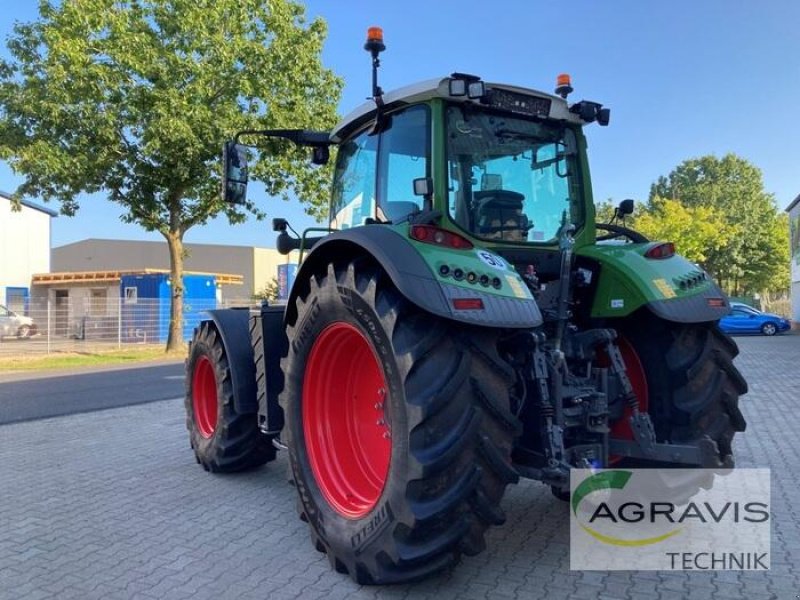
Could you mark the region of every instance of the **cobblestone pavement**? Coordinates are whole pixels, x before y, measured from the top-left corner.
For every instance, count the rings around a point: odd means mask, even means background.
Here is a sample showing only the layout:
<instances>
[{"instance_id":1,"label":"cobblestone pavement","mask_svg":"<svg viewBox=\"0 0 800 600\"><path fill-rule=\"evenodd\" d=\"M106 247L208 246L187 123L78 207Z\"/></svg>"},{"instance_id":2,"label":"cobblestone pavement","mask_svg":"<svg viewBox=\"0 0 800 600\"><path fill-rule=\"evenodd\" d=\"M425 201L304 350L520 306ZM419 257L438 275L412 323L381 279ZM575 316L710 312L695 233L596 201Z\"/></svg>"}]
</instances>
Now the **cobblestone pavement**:
<instances>
[{"instance_id":1,"label":"cobblestone pavement","mask_svg":"<svg viewBox=\"0 0 800 600\"><path fill-rule=\"evenodd\" d=\"M800 510L793 502L800 489L800 335L774 338L738 338L742 351L738 364L751 384L743 403L749 431L737 437L736 449L739 466L771 467L774 520L771 572L569 572L567 506L553 498L545 487L529 480L510 488L504 501L509 521L488 534L488 551L474 558L466 558L457 569L419 584L379 588L360 587L330 569L327 560L311 547L306 525L296 518L294 491L287 483L285 455L266 467L247 474L219 476L207 474L196 465L188 444L181 401L174 400L0 427L0 599L198 599L382 598L447 599L511 598L664 600L675 599L796 599L800 593Z\"/></svg>"}]
</instances>

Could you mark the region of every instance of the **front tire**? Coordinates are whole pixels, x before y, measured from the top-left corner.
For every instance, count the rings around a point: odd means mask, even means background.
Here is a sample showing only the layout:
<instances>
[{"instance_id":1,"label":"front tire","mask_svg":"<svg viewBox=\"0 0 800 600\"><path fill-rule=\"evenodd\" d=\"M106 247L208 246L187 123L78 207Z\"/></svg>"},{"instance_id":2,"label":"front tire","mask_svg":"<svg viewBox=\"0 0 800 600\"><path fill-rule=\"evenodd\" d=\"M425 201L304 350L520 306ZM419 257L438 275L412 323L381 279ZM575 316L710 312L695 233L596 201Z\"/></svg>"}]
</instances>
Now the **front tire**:
<instances>
[{"instance_id":1,"label":"front tire","mask_svg":"<svg viewBox=\"0 0 800 600\"><path fill-rule=\"evenodd\" d=\"M473 555L484 549L483 533L489 525L502 523L505 515L498 506L506 485L519 479L510 462L511 444L521 425L508 408L513 372L496 352L497 332L454 324L420 311L402 298L382 271L366 261L328 264L327 271L312 277L297 302L297 316L288 326L289 351L282 363L286 383L280 400L287 420L284 430L301 519L308 521L316 548L326 553L335 570L348 573L357 583L380 584L417 580L454 564L462 553Z\"/></svg>"},{"instance_id":2,"label":"front tire","mask_svg":"<svg viewBox=\"0 0 800 600\"><path fill-rule=\"evenodd\" d=\"M198 462L205 470L213 472L234 472L262 465L276 458L276 451L269 438L258 429L256 413L239 413L235 407L230 365L220 333L212 322L204 321L195 331L186 365L186 390L185 405L187 416L186 424L190 437L190 443Z\"/></svg>"},{"instance_id":3,"label":"front tire","mask_svg":"<svg viewBox=\"0 0 800 600\"><path fill-rule=\"evenodd\" d=\"M777 326L773 323L768 323L762 324L761 330L762 334L766 336L773 336L777 334L778 330Z\"/></svg>"},{"instance_id":4,"label":"front tire","mask_svg":"<svg viewBox=\"0 0 800 600\"><path fill-rule=\"evenodd\" d=\"M739 397L747 392L747 383L732 362L738 352L737 344L719 329L717 323L694 323L688 324L669 322L647 315L643 319L628 323L620 329L632 345L641 363L646 383L649 409L658 441L690 445L713 444L715 452L709 464L699 465L705 468L730 468L734 466L732 443L735 433L745 431L746 423L738 405ZM630 466L653 466L645 464L631 465L627 459L624 463Z\"/></svg>"}]
</instances>

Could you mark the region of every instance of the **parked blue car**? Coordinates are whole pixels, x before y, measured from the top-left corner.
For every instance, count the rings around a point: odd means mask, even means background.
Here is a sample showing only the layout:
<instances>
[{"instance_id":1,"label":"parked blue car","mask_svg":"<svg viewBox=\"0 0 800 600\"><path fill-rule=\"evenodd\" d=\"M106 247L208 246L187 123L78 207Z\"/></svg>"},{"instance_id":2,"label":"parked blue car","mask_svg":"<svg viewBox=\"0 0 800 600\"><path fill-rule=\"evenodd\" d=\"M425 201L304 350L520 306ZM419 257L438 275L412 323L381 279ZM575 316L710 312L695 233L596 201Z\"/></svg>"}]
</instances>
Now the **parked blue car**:
<instances>
[{"instance_id":1,"label":"parked blue car","mask_svg":"<svg viewBox=\"0 0 800 600\"><path fill-rule=\"evenodd\" d=\"M720 328L725 332L730 334L745 333L761 334L769 336L786 331L791 328L791 321L777 315L762 312L745 304L737 303L731 303L731 312L720 320Z\"/></svg>"}]
</instances>

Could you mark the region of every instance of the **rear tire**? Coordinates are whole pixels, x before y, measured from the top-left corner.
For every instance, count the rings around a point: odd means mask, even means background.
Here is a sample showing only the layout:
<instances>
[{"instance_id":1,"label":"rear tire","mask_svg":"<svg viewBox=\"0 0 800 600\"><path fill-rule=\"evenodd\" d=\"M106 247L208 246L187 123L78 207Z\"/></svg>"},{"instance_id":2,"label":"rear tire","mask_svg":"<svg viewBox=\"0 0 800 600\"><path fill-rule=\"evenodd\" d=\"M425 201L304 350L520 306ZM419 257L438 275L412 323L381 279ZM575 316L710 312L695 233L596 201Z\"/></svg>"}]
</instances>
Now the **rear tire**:
<instances>
[{"instance_id":1,"label":"rear tire","mask_svg":"<svg viewBox=\"0 0 800 600\"><path fill-rule=\"evenodd\" d=\"M277 454L270 438L258 430L256 413L239 413L235 408L230 366L222 339L215 325L209 321L204 321L195 331L186 365L186 391L185 404L190 442L198 463L209 472L234 472L262 465L274 459Z\"/></svg>"},{"instance_id":2,"label":"rear tire","mask_svg":"<svg viewBox=\"0 0 800 600\"><path fill-rule=\"evenodd\" d=\"M509 392L514 373L496 352L497 331L451 323L423 312L403 299L382 271L366 261L328 264L327 271L311 278L297 301L297 316L288 326L289 351L282 363L286 384L280 398L285 414L284 440L288 446L292 474L299 496L298 507L301 519L309 523L313 544L327 555L333 567L361 584L384 584L418 580L454 564L462 553L472 555L483 550L486 527L503 523L505 516L499 505L506 485L519 479L510 462L511 447L521 425L509 409ZM355 462L361 463L373 485L347 479L362 472L350 466ZM327 410L328 402L352 414L342 417ZM339 427L357 429L360 436L336 435Z\"/></svg>"},{"instance_id":3,"label":"rear tire","mask_svg":"<svg viewBox=\"0 0 800 600\"><path fill-rule=\"evenodd\" d=\"M737 344L719 329L717 323L703 323L685 324L665 321L648 315L644 319L627 324L619 329L632 344L642 364L646 378L649 400L649 410L658 441L690 445L713 442L717 458L703 468L726 469L734 466L732 443L735 433L745 431L746 423L738 405L739 397L747 392L747 383L732 362L738 352ZM619 466L654 466L651 462L625 459Z\"/></svg>"}]
</instances>

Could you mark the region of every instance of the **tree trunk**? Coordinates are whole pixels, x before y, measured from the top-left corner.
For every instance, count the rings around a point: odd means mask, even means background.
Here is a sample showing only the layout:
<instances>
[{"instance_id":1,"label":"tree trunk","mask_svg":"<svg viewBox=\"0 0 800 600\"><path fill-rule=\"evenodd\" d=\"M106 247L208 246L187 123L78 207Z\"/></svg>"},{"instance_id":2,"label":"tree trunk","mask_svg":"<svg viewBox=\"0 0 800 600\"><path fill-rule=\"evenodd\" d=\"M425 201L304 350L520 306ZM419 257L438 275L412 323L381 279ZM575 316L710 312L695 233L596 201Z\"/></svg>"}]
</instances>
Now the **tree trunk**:
<instances>
[{"instance_id":1,"label":"tree trunk","mask_svg":"<svg viewBox=\"0 0 800 600\"><path fill-rule=\"evenodd\" d=\"M165 234L168 243L170 259L171 299L169 332L167 342L166 352L178 352L183 350L185 346L183 338L183 298L184 294L183 275L183 261L184 255L183 250L182 231L170 231Z\"/></svg>"}]
</instances>

